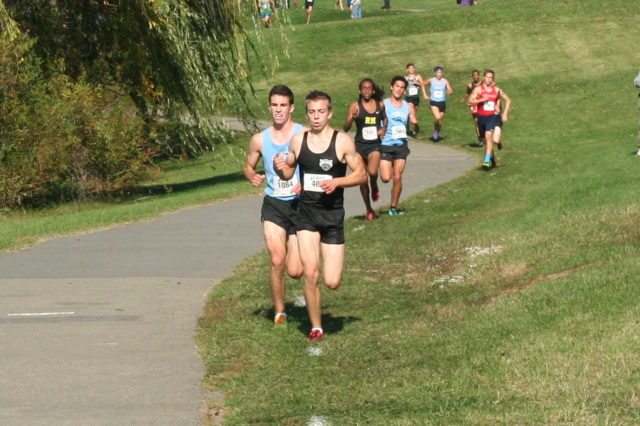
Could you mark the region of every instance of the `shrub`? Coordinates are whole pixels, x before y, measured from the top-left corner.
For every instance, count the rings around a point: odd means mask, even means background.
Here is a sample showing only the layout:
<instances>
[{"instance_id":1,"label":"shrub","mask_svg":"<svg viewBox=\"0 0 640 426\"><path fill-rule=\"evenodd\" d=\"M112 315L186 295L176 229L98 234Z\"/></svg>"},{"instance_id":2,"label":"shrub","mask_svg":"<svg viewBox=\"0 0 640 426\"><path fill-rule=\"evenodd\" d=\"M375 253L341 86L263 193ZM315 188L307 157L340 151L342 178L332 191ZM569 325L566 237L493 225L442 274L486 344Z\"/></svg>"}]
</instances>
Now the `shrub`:
<instances>
[{"instance_id":1,"label":"shrub","mask_svg":"<svg viewBox=\"0 0 640 426\"><path fill-rule=\"evenodd\" d=\"M129 97L116 90L87 83L83 78L73 81L61 72L54 71L45 78L42 73L39 60L32 50L32 42L23 37L13 40L2 38L0 44L0 207L38 206L54 201L91 198L101 193L123 190L140 179L154 152L145 139L143 123Z\"/></svg>"}]
</instances>

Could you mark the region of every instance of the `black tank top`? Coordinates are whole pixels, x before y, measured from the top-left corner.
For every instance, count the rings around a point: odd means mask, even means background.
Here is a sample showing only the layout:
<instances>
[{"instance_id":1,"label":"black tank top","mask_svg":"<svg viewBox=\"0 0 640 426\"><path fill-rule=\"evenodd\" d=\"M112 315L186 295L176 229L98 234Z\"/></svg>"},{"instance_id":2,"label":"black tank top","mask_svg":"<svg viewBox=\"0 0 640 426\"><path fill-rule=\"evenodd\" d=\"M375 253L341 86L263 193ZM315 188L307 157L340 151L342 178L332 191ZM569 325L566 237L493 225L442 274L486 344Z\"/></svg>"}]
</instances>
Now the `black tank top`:
<instances>
[{"instance_id":1,"label":"black tank top","mask_svg":"<svg viewBox=\"0 0 640 426\"><path fill-rule=\"evenodd\" d=\"M358 102L359 110L358 116L355 118L356 130L355 141L358 143L379 143L378 130L381 124L382 120L379 101L376 101L376 111L373 113L368 113L364 107L361 98Z\"/></svg>"},{"instance_id":2,"label":"black tank top","mask_svg":"<svg viewBox=\"0 0 640 426\"><path fill-rule=\"evenodd\" d=\"M344 189L340 186L333 194L326 194L318 185L321 181L345 176L347 165L341 162L338 158L336 152L336 142L338 131L334 131L331 141L328 148L324 153L316 154L309 149L307 143L307 139L309 132L304 133L300 152L298 160L301 176L302 190L300 202L307 205L313 205L327 209L335 209L343 207L343 197Z\"/></svg>"}]
</instances>

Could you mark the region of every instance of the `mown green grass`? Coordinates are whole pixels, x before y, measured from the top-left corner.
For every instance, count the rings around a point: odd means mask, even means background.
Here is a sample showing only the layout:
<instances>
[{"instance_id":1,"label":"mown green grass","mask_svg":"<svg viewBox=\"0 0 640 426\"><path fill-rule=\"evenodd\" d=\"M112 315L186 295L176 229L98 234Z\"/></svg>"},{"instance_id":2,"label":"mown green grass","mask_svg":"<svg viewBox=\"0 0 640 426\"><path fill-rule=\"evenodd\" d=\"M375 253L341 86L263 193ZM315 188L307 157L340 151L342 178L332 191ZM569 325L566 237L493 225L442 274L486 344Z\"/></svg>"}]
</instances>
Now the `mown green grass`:
<instances>
[{"instance_id":1,"label":"mown green grass","mask_svg":"<svg viewBox=\"0 0 640 426\"><path fill-rule=\"evenodd\" d=\"M436 63L444 66L459 99L471 68L495 68L498 82L514 100L514 108L505 129L506 149L497 154L502 167L487 173L478 169L453 182L422 192L403 203L404 217L384 217L371 223L347 220L347 258L343 285L337 293L323 290L326 339L311 347L322 348L322 356L310 356L304 338L309 328L305 309L291 305L287 327L272 326L265 253L246 260L232 276L213 290L202 318L199 340L207 370L206 386L225 392L224 415L227 424L304 424L319 415L332 424L635 424L640 422L638 332L640 205L635 185L639 164L633 155L637 118L636 93L631 83L636 73L639 4L620 0L603 3L593 0L577 2L502 0L483 0L478 8L457 9L453 1L425 2L426 13L367 11L381 5L365 0L365 19L355 24L330 9L317 9L313 25L296 25L289 31L291 58L282 59L281 74L258 85L263 91L276 81L291 85L300 99L313 87L333 94L338 126L348 103L355 99L358 80L366 75L385 83L394 75L403 73L406 62L415 62L424 74ZM447 145L481 154L469 145L475 138L466 107L451 100L444 132ZM289 280L290 301L301 294L301 282ZM431 124L425 108L418 113L427 132Z\"/></svg>"},{"instance_id":2,"label":"mown green grass","mask_svg":"<svg viewBox=\"0 0 640 426\"><path fill-rule=\"evenodd\" d=\"M233 143L216 145L216 150L207 154L196 160L187 162L176 160L162 162L147 180L128 194L117 198L108 198L103 201L67 203L39 210L5 211L0 213L0 252L22 248L42 240L56 236L89 231L141 220L148 220L162 214L223 199L255 192L254 188L248 185L242 173L246 152L247 136L240 134Z\"/></svg>"}]
</instances>

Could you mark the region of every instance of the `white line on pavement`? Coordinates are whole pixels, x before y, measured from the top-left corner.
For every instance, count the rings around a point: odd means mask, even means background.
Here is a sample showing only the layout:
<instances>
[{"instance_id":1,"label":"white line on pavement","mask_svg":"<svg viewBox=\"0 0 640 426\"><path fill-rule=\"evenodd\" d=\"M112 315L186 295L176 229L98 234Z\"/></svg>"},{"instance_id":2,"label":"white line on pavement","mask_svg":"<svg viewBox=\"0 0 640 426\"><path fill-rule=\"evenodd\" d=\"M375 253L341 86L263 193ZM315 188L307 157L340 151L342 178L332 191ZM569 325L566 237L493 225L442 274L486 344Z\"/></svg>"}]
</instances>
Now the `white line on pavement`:
<instances>
[{"instance_id":1,"label":"white line on pavement","mask_svg":"<svg viewBox=\"0 0 640 426\"><path fill-rule=\"evenodd\" d=\"M52 316L69 315L73 315L76 313L74 312L44 312L42 313L15 313L9 314L7 315L11 317L22 316Z\"/></svg>"}]
</instances>

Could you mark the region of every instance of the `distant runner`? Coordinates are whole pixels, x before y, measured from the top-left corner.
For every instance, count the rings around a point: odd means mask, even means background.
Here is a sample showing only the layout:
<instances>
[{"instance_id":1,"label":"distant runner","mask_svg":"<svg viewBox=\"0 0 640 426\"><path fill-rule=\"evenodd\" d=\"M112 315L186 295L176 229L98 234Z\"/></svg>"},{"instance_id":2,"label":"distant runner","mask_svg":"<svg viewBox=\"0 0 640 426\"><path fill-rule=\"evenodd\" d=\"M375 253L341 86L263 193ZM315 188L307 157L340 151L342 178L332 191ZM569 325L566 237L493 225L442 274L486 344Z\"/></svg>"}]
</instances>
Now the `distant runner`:
<instances>
[{"instance_id":1,"label":"distant runner","mask_svg":"<svg viewBox=\"0 0 640 426\"><path fill-rule=\"evenodd\" d=\"M410 63L406 65L407 74L405 78L408 84L405 93L405 99L408 103L412 103L416 112L417 112L420 102L420 92L424 93L424 87L425 81L422 75L416 73L416 69L414 64Z\"/></svg>"},{"instance_id":2,"label":"distant runner","mask_svg":"<svg viewBox=\"0 0 640 426\"><path fill-rule=\"evenodd\" d=\"M480 80L480 70L472 70L472 81L467 84L467 91L464 97L460 101L460 103L464 103L468 99L475 88L482 84ZM474 121L474 125L478 142L482 147L484 144L484 138L480 134L478 127L478 122L477 105L470 105L470 109L472 117Z\"/></svg>"},{"instance_id":3,"label":"distant runner","mask_svg":"<svg viewBox=\"0 0 640 426\"><path fill-rule=\"evenodd\" d=\"M260 17L266 27L270 27L272 23L271 21L272 7L273 5L272 0L257 0L258 6L260 13Z\"/></svg>"},{"instance_id":4,"label":"distant runner","mask_svg":"<svg viewBox=\"0 0 640 426\"><path fill-rule=\"evenodd\" d=\"M297 232L300 255L304 272L304 293L312 329L306 341L315 342L322 338L324 334L321 318L321 291L318 283L320 275L320 257L323 261L322 269L325 286L334 290L340 286L343 272L345 247L343 193L345 187L360 185L366 182L366 172L361 157L357 154L353 140L347 134L333 129L329 124L332 114L331 97L322 91L313 91L306 98L306 114L312 130L296 135L291 142L287 159L276 157L275 168L285 180L295 176L295 165L299 166L301 175L302 189L297 219ZM346 175L347 166L351 169L351 173Z\"/></svg>"},{"instance_id":5,"label":"distant runner","mask_svg":"<svg viewBox=\"0 0 640 426\"><path fill-rule=\"evenodd\" d=\"M304 130L303 125L292 122L291 115L294 110L294 95L287 86L277 85L272 88L269 94L269 107L272 117L272 126L253 136L250 141L244 172L245 177L255 186L259 186L266 180L267 185L262 206L261 214L265 244L270 256L269 280L274 306L274 323L281 324L286 321L285 298L285 280L284 275L285 265L289 275L293 278L301 278L303 271L299 253L294 220L298 204L299 178L296 173L293 179L286 181L280 179L273 167L273 159L282 155L287 156L290 141L294 135ZM256 169L261 156L266 174L259 174Z\"/></svg>"},{"instance_id":6,"label":"distant runner","mask_svg":"<svg viewBox=\"0 0 640 426\"><path fill-rule=\"evenodd\" d=\"M496 126L500 127L502 122L506 122L511 105L511 99L500 88L495 85L495 72L487 68L484 73L484 82L479 86L474 89L469 99L469 105L478 105L478 125L481 136L484 136L485 142L485 157L483 163L483 167L488 169L497 165L494 154L493 146L494 144L494 133ZM498 104L499 100L504 100L505 105Z\"/></svg>"},{"instance_id":7,"label":"distant runner","mask_svg":"<svg viewBox=\"0 0 640 426\"><path fill-rule=\"evenodd\" d=\"M397 208L402 190L402 177L406 164L406 160L410 152L408 146L407 127L410 122L415 135L420 131L413 104L408 103L402 99L405 93L407 82L403 76L397 76L392 79L390 84L391 96L384 100L386 120L386 131L381 143L381 151L380 174L381 180L386 183L393 179L391 194L391 202L388 214L393 217L403 213Z\"/></svg>"},{"instance_id":8,"label":"distant runner","mask_svg":"<svg viewBox=\"0 0 640 426\"><path fill-rule=\"evenodd\" d=\"M429 87L430 93L429 97L423 90L423 95L426 100L430 100L431 111L434 117L434 131L432 135L432 140L435 142L441 141L440 132L446 112L446 99L447 95L453 94L453 90L450 85L447 79L443 78L443 68L438 66L434 67L434 77L426 81L425 85L422 87Z\"/></svg>"},{"instance_id":9,"label":"distant runner","mask_svg":"<svg viewBox=\"0 0 640 426\"><path fill-rule=\"evenodd\" d=\"M309 24L311 19L312 12L315 0L305 0L305 10L307 18L307 22L305 23Z\"/></svg>"},{"instance_id":10,"label":"distant runner","mask_svg":"<svg viewBox=\"0 0 640 426\"><path fill-rule=\"evenodd\" d=\"M360 184L360 190L366 209L365 220L372 220L376 217L375 212L371 205L371 201L378 202L380 195L377 181L380 161L380 149L381 139L384 135L385 130L383 126L384 118L384 105L381 101L382 92L370 78L364 78L359 85L359 100L352 103L349 107L343 128L346 133L350 130L354 121L356 125L356 133L355 138L356 150L363 160L369 177L369 183Z\"/></svg>"}]
</instances>

